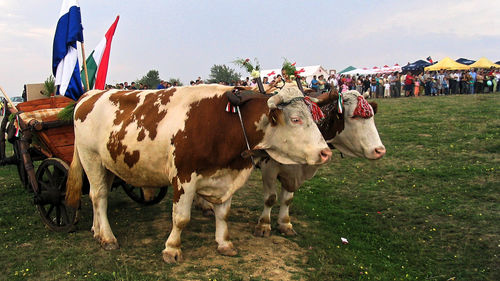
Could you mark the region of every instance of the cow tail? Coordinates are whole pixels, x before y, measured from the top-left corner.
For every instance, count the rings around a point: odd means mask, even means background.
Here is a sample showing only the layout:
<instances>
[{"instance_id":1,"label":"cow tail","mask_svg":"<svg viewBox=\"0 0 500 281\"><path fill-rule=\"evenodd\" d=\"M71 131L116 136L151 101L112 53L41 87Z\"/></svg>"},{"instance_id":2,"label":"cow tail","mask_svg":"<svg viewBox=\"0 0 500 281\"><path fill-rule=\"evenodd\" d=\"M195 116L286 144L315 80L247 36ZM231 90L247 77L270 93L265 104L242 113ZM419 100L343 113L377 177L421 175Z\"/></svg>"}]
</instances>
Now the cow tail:
<instances>
[{"instance_id":1,"label":"cow tail","mask_svg":"<svg viewBox=\"0 0 500 281\"><path fill-rule=\"evenodd\" d=\"M82 193L83 177L83 169L78 153L76 143L74 147L73 159L71 163L68 175L66 186L66 204L71 207L78 209Z\"/></svg>"}]
</instances>

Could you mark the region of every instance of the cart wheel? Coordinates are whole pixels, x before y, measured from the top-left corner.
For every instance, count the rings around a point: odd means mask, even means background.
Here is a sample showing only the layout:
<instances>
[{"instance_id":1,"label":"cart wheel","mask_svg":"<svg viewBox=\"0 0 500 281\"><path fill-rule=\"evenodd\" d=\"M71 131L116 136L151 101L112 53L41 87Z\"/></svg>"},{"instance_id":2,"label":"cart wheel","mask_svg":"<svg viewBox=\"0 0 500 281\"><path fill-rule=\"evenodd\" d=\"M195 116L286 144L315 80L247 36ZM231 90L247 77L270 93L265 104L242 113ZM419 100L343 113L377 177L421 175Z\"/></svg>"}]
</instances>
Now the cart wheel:
<instances>
[{"instance_id":1,"label":"cart wheel","mask_svg":"<svg viewBox=\"0 0 500 281\"><path fill-rule=\"evenodd\" d=\"M15 141L13 145L14 154L17 160L16 164L19 177L22 184L24 188L29 188L29 182L27 173L25 167L20 150L18 141Z\"/></svg>"},{"instance_id":2,"label":"cart wheel","mask_svg":"<svg viewBox=\"0 0 500 281\"><path fill-rule=\"evenodd\" d=\"M67 175L69 167L64 161L54 158L49 158L44 160L43 160L36 172L36 179L39 186L39 191L35 196L35 203L44 223L52 230L60 232L69 232L74 230L74 225L76 221L78 210L68 206L65 203L65 198Z\"/></svg>"},{"instance_id":3,"label":"cart wheel","mask_svg":"<svg viewBox=\"0 0 500 281\"><path fill-rule=\"evenodd\" d=\"M148 201L145 200L144 193L142 189L143 188L138 188L126 183L120 183L123 188L126 194L134 201L143 205L151 205L159 203L165 196L167 192L168 188L167 187L163 187L156 189L156 193L152 199Z\"/></svg>"}]
</instances>

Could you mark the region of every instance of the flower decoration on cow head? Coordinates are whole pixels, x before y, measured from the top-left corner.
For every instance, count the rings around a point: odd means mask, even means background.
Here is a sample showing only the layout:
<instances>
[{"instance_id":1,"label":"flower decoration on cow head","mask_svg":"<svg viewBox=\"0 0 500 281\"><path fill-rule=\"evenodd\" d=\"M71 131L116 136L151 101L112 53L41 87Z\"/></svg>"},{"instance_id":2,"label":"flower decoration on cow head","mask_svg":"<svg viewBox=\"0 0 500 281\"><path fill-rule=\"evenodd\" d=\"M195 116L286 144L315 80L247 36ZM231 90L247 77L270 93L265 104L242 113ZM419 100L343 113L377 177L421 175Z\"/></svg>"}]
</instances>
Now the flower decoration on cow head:
<instances>
[{"instance_id":1,"label":"flower decoration on cow head","mask_svg":"<svg viewBox=\"0 0 500 281\"><path fill-rule=\"evenodd\" d=\"M232 62L242 68L245 68L252 78L256 78L260 77L260 65L257 59L258 58L254 58L255 66L252 64L249 58L245 58L247 59L237 59Z\"/></svg>"},{"instance_id":2,"label":"flower decoration on cow head","mask_svg":"<svg viewBox=\"0 0 500 281\"><path fill-rule=\"evenodd\" d=\"M296 63L292 63L285 58L284 59L284 60L282 68L282 75L289 78L289 79L293 79L294 76L298 74L297 72L296 65L295 67Z\"/></svg>"}]
</instances>

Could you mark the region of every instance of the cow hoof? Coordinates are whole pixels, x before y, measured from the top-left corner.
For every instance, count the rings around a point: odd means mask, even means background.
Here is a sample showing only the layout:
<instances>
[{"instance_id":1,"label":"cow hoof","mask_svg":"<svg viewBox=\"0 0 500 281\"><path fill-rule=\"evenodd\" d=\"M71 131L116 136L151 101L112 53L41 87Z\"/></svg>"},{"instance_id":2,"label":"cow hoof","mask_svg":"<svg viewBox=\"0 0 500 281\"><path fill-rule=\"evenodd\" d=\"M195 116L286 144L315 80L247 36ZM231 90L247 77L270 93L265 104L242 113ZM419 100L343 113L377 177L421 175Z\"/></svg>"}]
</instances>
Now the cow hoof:
<instances>
[{"instance_id":1,"label":"cow hoof","mask_svg":"<svg viewBox=\"0 0 500 281\"><path fill-rule=\"evenodd\" d=\"M176 248L172 248L170 249L166 249L162 251L163 260L167 263L172 264L176 263L181 262L183 258L182 256L182 252L179 248L175 249Z\"/></svg>"},{"instance_id":2,"label":"cow hoof","mask_svg":"<svg viewBox=\"0 0 500 281\"><path fill-rule=\"evenodd\" d=\"M204 217L213 217L214 215L214 211L210 209L206 209L205 211L204 209L202 213Z\"/></svg>"},{"instance_id":3,"label":"cow hoof","mask_svg":"<svg viewBox=\"0 0 500 281\"><path fill-rule=\"evenodd\" d=\"M119 244L115 241L111 242L107 242L101 241L101 246L103 249L108 251L113 250L119 249Z\"/></svg>"},{"instance_id":4,"label":"cow hoof","mask_svg":"<svg viewBox=\"0 0 500 281\"><path fill-rule=\"evenodd\" d=\"M230 245L220 246L217 249L217 250L221 255L230 256L234 256L238 254L237 250L236 250L232 244L228 244Z\"/></svg>"},{"instance_id":5,"label":"cow hoof","mask_svg":"<svg viewBox=\"0 0 500 281\"><path fill-rule=\"evenodd\" d=\"M295 236L297 235L296 231L292 228L288 227L282 227L284 228L279 228L280 233L286 236Z\"/></svg>"},{"instance_id":6,"label":"cow hoof","mask_svg":"<svg viewBox=\"0 0 500 281\"><path fill-rule=\"evenodd\" d=\"M269 237L271 234L271 229L270 225L266 226L257 225L255 228L254 235L254 236L261 237Z\"/></svg>"}]
</instances>

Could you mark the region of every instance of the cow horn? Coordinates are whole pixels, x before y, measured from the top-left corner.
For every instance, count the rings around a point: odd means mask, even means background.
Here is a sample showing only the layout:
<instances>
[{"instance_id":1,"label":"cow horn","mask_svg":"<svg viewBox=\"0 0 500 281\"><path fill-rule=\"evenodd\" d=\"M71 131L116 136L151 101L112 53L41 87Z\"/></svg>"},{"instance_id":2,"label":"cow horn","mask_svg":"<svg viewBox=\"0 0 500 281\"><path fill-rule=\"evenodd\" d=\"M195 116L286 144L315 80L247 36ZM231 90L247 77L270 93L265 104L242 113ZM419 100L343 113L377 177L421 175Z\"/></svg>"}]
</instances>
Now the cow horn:
<instances>
[{"instance_id":1,"label":"cow horn","mask_svg":"<svg viewBox=\"0 0 500 281\"><path fill-rule=\"evenodd\" d=\"M284 101L283 100L282 96L281 96L277 94L268 99L267 103L269 108L272 109L278 108L277 107L277 105Z\"/></svg>"}]
</instances>

